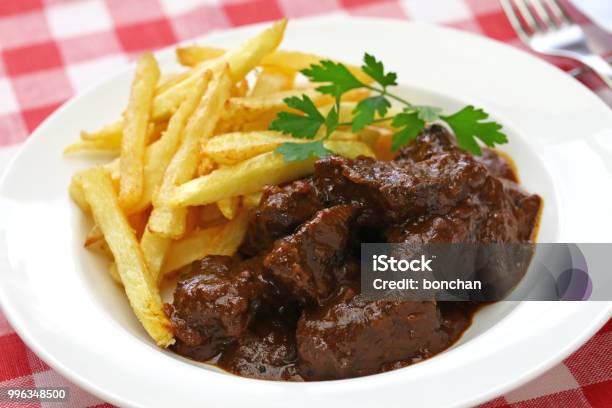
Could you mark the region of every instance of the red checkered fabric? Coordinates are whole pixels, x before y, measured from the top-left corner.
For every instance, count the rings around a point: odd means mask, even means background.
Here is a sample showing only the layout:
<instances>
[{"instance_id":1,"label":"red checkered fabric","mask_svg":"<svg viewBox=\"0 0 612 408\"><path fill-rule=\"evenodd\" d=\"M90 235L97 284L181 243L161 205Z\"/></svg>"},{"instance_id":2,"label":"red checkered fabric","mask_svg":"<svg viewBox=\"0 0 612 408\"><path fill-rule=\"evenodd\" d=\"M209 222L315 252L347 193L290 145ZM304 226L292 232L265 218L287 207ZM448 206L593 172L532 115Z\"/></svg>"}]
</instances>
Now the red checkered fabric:
<instances>
[{"instance_id":1,"label":"red checkered fabric","mask_svg":"<svg viewBox=\"0 0 612 408\"><path fill-rule=\"evenodd\" d=\"M495 0L0 0L0 170L21 142L53 111L74 94L146 50L157 49L219 29L286 17L293 18L318 15L342 14L434 22L490 37L523 48ZM580 349L562 363L529 384L487 403L482 407L612 407L612 321L608 323L602 330ZM72 384L52 370L22 343L0 312L0 386L70 386L70 401L64 406L75 407L110 406ZM607 91L593 74L584 74L579 78L592 89L603 96ZM589 21L572 9L575 18L589 31L597 31ZM549 59L567 71L577 67L567 61ZM599 43L601 53L612 52L612 40ZM23 406L41 406L40 402L32 404Z\"/></svg>"}]
</instances>

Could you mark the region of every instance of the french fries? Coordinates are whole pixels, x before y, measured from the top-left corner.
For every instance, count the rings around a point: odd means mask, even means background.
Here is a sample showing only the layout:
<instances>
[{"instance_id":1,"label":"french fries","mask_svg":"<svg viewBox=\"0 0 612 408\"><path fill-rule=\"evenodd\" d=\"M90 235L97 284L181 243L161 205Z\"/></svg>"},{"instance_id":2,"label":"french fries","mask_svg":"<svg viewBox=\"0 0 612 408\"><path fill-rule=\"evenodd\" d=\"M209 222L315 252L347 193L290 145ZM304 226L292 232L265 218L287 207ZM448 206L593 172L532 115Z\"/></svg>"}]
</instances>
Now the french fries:
<instances>
[{"instance_id":1,"label":"french fries","mask_svg":"<svg viewBox=\"0 0 612 408\"><path fill-rule=\"evenodd\" d=\"M217 134L239 131L264 130L268 128L269 124L280 110L288 110L284 101L285 99L293 96L300 97L305 94L311 99L316 106L321 106L332 103L333 99L330 96L321 94L312 88L282 91L262 96L234 97L228 101L219 124L215 132Z\"/></svg>"},{"instance_id":2,"label":"french fries","mask_svg":"<svg viewBox=\"0 0 612 408\"><path fill-rule=\"evenodd\" d=\"M167 129L159 140L150 145L145 154L144 181L144 189L139 204L135 207L140 210L145 208L151 203L153 195L159 188L162 182L165 172L177 149L181 140L181 135L188 120L198 105L210 80L210 71L207 71L195 84L190 94L171 118Z\"/></svg>"},{"instance_id":3,"label":"french fries","mask_svg":"<svg viewBox=\"0 0 612 408\"><path fill-rule=\"evenodd\" d=\"M188 67L194 67L203 62L218 58L226 53L226 49L212 47L192 46L180 47L175 50L178 62Z\"/></svg>"},{"instance_id":4,"label":"french fries","mask_svg":"<svg viewBox=\"0 0 612 408\"><path fill-rule=\"evenodd\" d=\"M158 282L160 278L160 274L162 266L166 257L166 255L171 243L171 239L152 232L149 228L145 228L140 244L144 259L152 279L154 282Z\"/></svg>"},{"instance_id":5,"label":"french fries","mask_svg":"<svg viewBox=\"0 0 612 408\"><path fill-rule=\"evenodd\" d=\"M274 131L253 131L251 132L236 132L219 135L207 141L203 147L202 152L206 157L221 165L232 165L269 151L273 150L282 144L287 142L292 143L306 143L312 141L307 139L296 139ZM353 133L345 131L335 131L330 136L330 141L359 141L359 136Z\"/></svg>"},{"instance_id":6,"label":"french fries","mask_svg":"<svg viewBox=\"0 0 612 408\"><path fill-rule=\"evenodd\" d=\"M245 208L250 209L256 208L260 203L263 194L262 190L258 192L249 194L243 196L242 201Z\"/></svg>"},{"instance_id":7,"label":"french fries","mask_svg":"<svg viewBox=\"0 0 612 408\"><path fill-rule=\"evenodd\" d=\"M159 80L156 88L155 93L157 95L163 92L184 80L189 76L190 72L189 71L185 71L181 73L175 73L163 75Z\"/></svg>"},{"instance_id":8,"label":"french fries","mask_svg":"<svg viewBox=\"0 0 612 408\"><path fill-rule=\"evenodd\" d=\"M198 176L202 176L208 174L215 169L216 165L214 161L208 157L204 156L203 155L200 159L200 163L198 164L197 173Z\"/></svg>"},{"instance_id":9,"label":"french fries","mask_svg":"<svg viewBox=\"0 0 612 408\"><path fill-rule=\"evenodd\" d=\"M64 149L64 154L81 153L89 153L118 155L121 148L123 133L123 122L115 122L102 128L95 132L81 132L81 140L74 143ZM147 141L156 141L167 126L167 122L148 123L147 132Z\"/></svg>"},{"instance_id":10,"label":"french fries","mask_svg":"<svg viewBox=\"0 0 612 408\"><path fill-rule=\"evenodd\" d=\"M94 224L85 238L84 247L97 252L111 261L107 273L123 287L134 313L152 339L163 348L174 343L169 320L163 311L159 288L165 277L208 255L235 255L247 234L249 214L259 206L265 186L288 182L312 174L315 157L300 161L287 161L274 150L284 143L309 143L311 139L297 139L267 129L280 111L298 112L289 108L284 100L289 97L307 95L323 114L334 104L333 97L319 93L313 84L299 84L296 78L299 71L326 58L306 53L276 50L284 35L287 20L281 20L232 50L195 46L176 49L179 61L188 68L181 72L161 75L152 55L146 54L138 61L128 103L121 118L92 132L81 131L79 140L66 148L65 153L89 152L114 154L114 158L105 164L76 172L68 187L71 198L83 212L93 218ZM373 157L390 138L391 129L370 127L354 134L344 125L333 132L324 142L325 147L336 154L352 158L363 155ZM356 104L370 95L367 89L357 89L344 94L340 108L340 122L350 121ZM368 83L372 80L356 66L348 67L361 81ZM255 73L255 82L251 81L250 71ZM323 129L316 138L324 138Z\"/></svg>"},{"instance_id":11,"label":"french fries","mask_svg":"<svg viewBox=\"0 0 612 408\"><path fill-rule=\"evenodd\" d=\"M287 19L282 19L271 26L258 35L248 40L239 47L225 53L215 61L215 69L222 69L226 64L229 66L231 75L234 83L243 79L247 73L257 66L261 60L271 53L276 50L283 38L287 23Z\"/></svg>"},{"instance_id":12,"label":"french fries","mask_svg":"<svg viewBox=\"0 0 612 408\"><path fill-rule=\"evenodd\" d=\"M84 213L89 214L90 212L90 208L85 196L80 180L80 172L74 175L71 180L69 187L69 194L71 198Z\"/></svg>"},{"instance_id":13,"label":"french fries","mask_svg":"<svg viewBox=\"0 0 612 408\"><path fill-rule=\"evenodd\" d=\"M250 96L264 96L268 94L291 89L295 79L296 74L293 72L288 72L272 68L263 68L257 77L256 81L251 91Z\"/></svg>"},{"instance_id":14,"label":"french fries","mask_svg":"<svg viewBox=\"0 0 612 408\"><path fill-rule=\"evenodd\" d=\"M218 58L198 66L189 77L156 96L152 114L154 119L157 120L169 117L178 107L192 86L195 79L208 69L214 71L221 71L229 64L233 84L241 81L249 71L255 67L263 57L276 49L282 40L287 22L283 19L256 36L248 40L236 49L225 53Z\"/></svg>"},{"instance_id":15,"label":"french fries","mask_svg":"<svg viewBox=\"0 0 612 408\"><path fill-rule=\"evenodd\" d=\"M236 215L240 206L240 196L235 196L233 197L229 197L218 201L217 206L224 217L229 220L232 220Z\"/></svg>"},{"instance_id":16,"label":"french fries","mask_svg":"<svg viewBox=\"0 0 612 408\"><path fill-rule=\"evenodd\" d=\"M95 167L81 174L80 181L86 199L91 208L93 217L100 228L114 256L118 272L133 310L145 329L160 347L166 347L174 343L169 321L162 309L162 303L157 286L148 272L146 264L138 243L130 225L122 210L108 175L103 169Z\"/></svg>"},{"instance_id":17,"label":"french fries","mask_svg":"<svg viewBox=\"0 0 612 408\"><path fill-rule=\"evenodd\" d=\"M121 143L123 128L123 121L118 121L105 126L95 132L81 131L81 139L85 141L86 140L104 140L108 142L106 144L116 146L118 149L121 145Z\"/></svg>"},{"instance_id":18,"label":"french fries","mask_svg":"<svg viewBox=\"0 0 612 408\"><path fill-rule=\"evenodd\" d=\"M266 56L262 59L261 64L264 68L270 67L288 72L298 72L310 66L328 58L302 52L280 50ZM178 48L176 51L177 58L182 65L194 67L201 63L224 55L226 51L220 48L196 46ZM347 64L347 68L361 81L367 84L372 82L372 79L363 73L357 66Z\"/></svg>"},{"instance_id":19,"label":"french fries","mask_svg":"<svg viewBox=\"0 0 612 408\"><path fill-rule=\"evenodd\" d=\"M199 150L201 141L209 138L212 134L224 105L230 94L232 82L228 67L226 69L215 75L199 105L187 124L180 146L168 166L158 193L153 201L155 207L151 215L148 228L153 232L168 238L178 238L184 233L186 225L186 212L184 208L171 208L165 205L174 187L187 181L193 177L198 165Z\"/></svg>"},{"instance_id":20,"label":"french fries","mask_svg":"<svg viewBox=\"0 0 612 408\"><path fill-rule=\"evenodd\" d=\"M87 235L84 244L85 247L90 247L97 244L104 239L103 233L97 225L94 225L90 230Z\"/></svg>"},{"instance_id":21,"label":"french fries","mask_svg":"<svg viewBox=\"0 0 612 408\"><path fill-rule=\"evenodd\" d=\"M116 264L113 262L109 265L108 272L109 274L114 281L118 284L122 286L123 286L123 284L119 275Z\"/></svg>"},{"instance_id":22,"label":"french fries","mask_svg":"<svg viewBox=\"0 0 612 408\"><path fill-rule=\"evenodd\" d=\"M274 152L268 152L231 166L222 167L205 176L194 179L176 188L169 199L168 205L179 208L187 206L207 204L238 195L254 193L262 190L265 185L279 184L306 176L314 170L314 158L302 161L285 162L281 155ZM374 152L365 144L360 142L327 140L324 145L335 153L344 156L353 158L361 155L374 157Z\"/></svg>"},{"instance_id":23,"label":"french fries","mask_svg":"<svg viewBox=\"0 0 612 408\"><path fill-rule=\"evenodd\" d=\"M235 254L242 242L246 233L248 222L247 211L240 211L232 220L224 224L196 231L180 240L174 241L168 253L167 259L162 270L162 275L165 275L202 258L207 255L231 255Z\"/></svg>"},{"instance_id":24,"label":"french fries","mask_svg":"<svg viewBox=\"0 0 612 408\"><path fill-rule=\"evenodd\" d=\"M305 139L297 140L291 137L272 131L264 131L256 132L238 132L225 134L217 136L207 141L203 147L202 152L205 156L220 164L227 165L232 165L258 155L272 150L285 142L309 142Z\"/></svg>"},{"instance_id":25,"label":"french fries","mask_svg":"<svg viewBox=\"0 0 612 408\"><path fill-rule=\"evenodd\" d=\"M144 188L144 158L147 141L147 128L155 87L160 75L157 63L151 54L144 54L138 63L130 97L124 116L123 136L121 145L120 168L120 181L119 200L123 208L130 208L136 205L140 199Z\"/></svg>"}]
</instances>

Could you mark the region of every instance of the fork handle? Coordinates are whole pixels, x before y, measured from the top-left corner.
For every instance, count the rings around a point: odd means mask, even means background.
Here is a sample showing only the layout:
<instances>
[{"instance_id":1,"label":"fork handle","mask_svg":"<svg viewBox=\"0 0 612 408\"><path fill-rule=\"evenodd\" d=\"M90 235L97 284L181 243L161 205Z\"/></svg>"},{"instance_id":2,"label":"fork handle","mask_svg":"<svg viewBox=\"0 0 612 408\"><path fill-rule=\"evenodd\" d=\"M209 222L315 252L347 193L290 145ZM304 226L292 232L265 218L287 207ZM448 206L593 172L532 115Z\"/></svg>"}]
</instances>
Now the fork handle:
<instances>
[{"instance_id":1,"label":"fork handle","mask_svg":"<svg viewBox=\"0 0 612 408\"><path fill-rule=\"evenodd\" d=\"M604 59L598 55L582 55L579 59L584 65L588 66L606 83L608 87L612 89L612 66Z\"/></svg>"}]
</instances>

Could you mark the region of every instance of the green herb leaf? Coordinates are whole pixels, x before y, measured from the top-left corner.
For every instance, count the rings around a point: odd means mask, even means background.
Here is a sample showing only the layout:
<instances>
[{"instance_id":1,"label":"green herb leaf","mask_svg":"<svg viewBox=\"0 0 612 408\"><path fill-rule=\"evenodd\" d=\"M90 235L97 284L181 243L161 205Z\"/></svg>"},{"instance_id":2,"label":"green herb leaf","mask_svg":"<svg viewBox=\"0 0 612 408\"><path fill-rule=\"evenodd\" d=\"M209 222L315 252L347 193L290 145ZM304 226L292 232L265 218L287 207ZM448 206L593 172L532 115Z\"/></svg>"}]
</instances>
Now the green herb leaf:
<instances>
[{"instance_id":1,"label":"green herb leaf","mask_svg":"<svg viewBox=\"0 0 612 408\"><path fill-rule=\"evenodd\" d=\"M492 121L487 122L489 115L483 110L468 106L449 116L441 115L442 108L426 105L414 105L402 98L387 91L387 87L397 85L397 75L393 72L386 72L383 63L371 55L366 53L363 59L362 71L374 80L381 87L373 87L361 82L345 65L325 59L301 72L313 82L322 84L316 90L335 98L335 103L324 118L308 96L286 98L284 103L298 112L280 112L269 128L297 138L312 139L319 133L322 126L326 128L324 140L339 126L339 111L342 95L351 89L365 88L373 91L373 95L359 102L353 111L353 120L340 123L350 127L355 132L376 121L375 116L386 117L390 107L389 97L395 99L404 105L404 111L396 115L392 118L392 126L398 129L392 140L392 150L395 151L416 137L423 129L426 123L443 120L448 124L455 134L460 147L476 155L482 154L478 139L488 146L493 147L497 144L507 143L507 136L501 131L502 125ZM284 155L286 161L303 160L313 156L322 157L332 153L323 146L323 139L308 143L285 143L275 150Z\"/></svg>"},{"instance_id":2,"label":"green herb leaf","mask_svg":"<svg viewBox=\"0 0 612 408\"><path fill-rule=\"evenodd\" d=\"M375 81L380 84L384 88L390 86L397 85L397 74L393 72L385 73L383 63L379 61L373 56L365 52L364 59L364 63L362 66L362 70Z\"/></svg>"},{"instance_id":3,"label":"green herb leaf","mask_svg":"<svg viewBox=\"0 0 612 408\"><path fill-rule=\"evenodd\" d=\"M326 132L326 137L328 137L333 131L337 129L338 126L339 114L336 106L333 106L328 113L327 117L325 118Z\"/></svg>"},{"instance_id":4,"label":"green herb leaf","mask_svg":"<svg viewBox=\"0 0 612 408\"><path fill-rule=\"evenodd\" d=\"M284 102L291 108L295 109L304 113L304 115L288 112L279 112L276 119L270 125L270 130L274 130L286 134L290 134L294 137L311 139L314 138L321 126L325 123L325 119L311 100L307 95L303 95L302 99L296 96L284 99Z\"/></svg>"},{"instance_id":5,"label":"green herb leaf","mask_svg":"<svg viewBox=\"0 0 612 408\"><path fill-rule=\"evenodd\" d=\"M323 146L323 140L317 140L317 141L306 143L285 143L275 149L276 152L282 154L285 162L298 161L306 160L313 156L316 157L324 157L333 153Z\"/></svg>"},{"instance_id":6,"label":"green herb leaf","mask_svg":"<svg viewBox=\"0 0 612 408\"><path fill-rule=\"evenodd\" d=\"M353 111L352 129L354 133L362 129L373 122L376 112L381 117L385 116L391 104L385 97L381 95L368 97L357 104Z\"/></svg>"},{"instance_id":7,"label":"green herb leaf","mask_svg":"<svg viewBox=\"0 0 612 408\"><path fill-rule=\"evenodd\" d=\"M426 122L430 123L439 119L442 109L438 107L425 105L418 105L414 107L418 111L419 118Z\"/></svg>"},{"instance_id":8,"label":"green herb leaf","mask_svg":"<svg viewBox=\"0 0 612 408\"><path fill-rule=\"evenodd\" d=\"M300 71L313 82L326 83L330 84L318 87L317 90L322 93L332 95L338 98L344 93L353 89L364 87L366 85L361 82L349 71L347 67L342 64L328 60L324 60L317 64L313 64L308 68Z\"/></svg>"},{"instance_id":9,"label":"green herb leaf","mask_svg":"<svg viewBox=\"0 0 612 408\"><path fill-rule=\"evenodd\" d=\"M420 119L417 112L402 112L395 116L392 121L392 126L401 129L393 135L392 142L392 151L396 151L406 144L410 141L415 139L418 134L423 130L425 123L422 119Z\"/></svg>"},{"instance_id":10,"label":"green herb leaf","mask_svg":"<svg viewBox=\"0 0 612 408\"><path fill-rule=\"evenodd\" d=\"M490 116L486 112L470 105L449 116L440 116L451 127L457 138L459 146L467 150L476 155L480 155L482 153L476 139L480 139L486 146L493 147L497 144L503 144L508 142L507 136L501 131L502 126L495 122L482 122Z\"/></svg>"}]
</instances>

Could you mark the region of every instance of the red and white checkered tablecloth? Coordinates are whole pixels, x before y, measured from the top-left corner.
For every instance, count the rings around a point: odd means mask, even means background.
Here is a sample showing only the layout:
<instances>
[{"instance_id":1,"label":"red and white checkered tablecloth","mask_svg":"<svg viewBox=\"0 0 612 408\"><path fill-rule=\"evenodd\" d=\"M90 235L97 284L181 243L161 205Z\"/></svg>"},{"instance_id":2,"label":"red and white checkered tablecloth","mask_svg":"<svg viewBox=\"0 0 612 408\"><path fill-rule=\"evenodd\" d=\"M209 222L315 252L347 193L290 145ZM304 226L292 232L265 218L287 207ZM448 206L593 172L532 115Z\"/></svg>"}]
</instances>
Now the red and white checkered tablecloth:
<instances>
[{"instance_id":1,"label":"red and white checkered tablecloth","mask_svg":"<svg viewBox=\"0 0 612 408\"><path fill-rule=\"evenodd\" d=\"M0 172L21 142L53 111L74 94L145 50L157 49L219 29L286 17L297 18L308 16L336 14L379 17L434 22L472 32L522 47L496 0L65 0L0 0ZM612 319L602 330L562 363L528 384L486 403L483 407L612 407ZM25 346L0 312L0 387L70 386L70 400L64 407L100 407L109 405L75 386L51 369ZM590 34L603 54L612 52L612 40L600 32L585 18L572 9L574 16ZM581 80L606 100L612 100L609 93L592 73L579 76ZM576 67L569 62L554 59L548 59L567 71ZM28 405L35 407L55 404L34 402Z\"/></svg>"}]
</instances>

